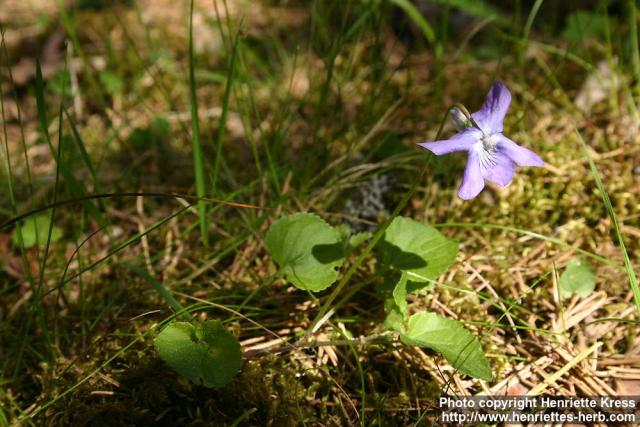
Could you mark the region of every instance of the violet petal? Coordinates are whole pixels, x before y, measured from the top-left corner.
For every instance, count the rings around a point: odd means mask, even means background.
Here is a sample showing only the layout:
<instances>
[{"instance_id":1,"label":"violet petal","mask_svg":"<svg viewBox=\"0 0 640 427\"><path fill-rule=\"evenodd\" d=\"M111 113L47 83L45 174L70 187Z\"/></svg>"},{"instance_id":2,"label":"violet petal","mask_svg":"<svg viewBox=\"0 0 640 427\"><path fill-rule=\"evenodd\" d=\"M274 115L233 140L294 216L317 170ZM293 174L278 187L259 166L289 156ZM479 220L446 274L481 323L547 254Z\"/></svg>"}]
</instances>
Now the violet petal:
<instances>
[{"instance_id":1,"label":"violet petal","mask_svg":"<svg viewBox=\"0 0 640 427\"><path fill-rule=\"evenodd\" d=\"M470 128L462 131L445 140L440 140L432 142L418 143L418 145L429 150L437 155L441 155L453 152L464 151L468 151L478 140L481 136L481 132L476 129Z\"/></svg>"},{"instance_id":2,"label":"violet petal","mask_svg":"<svg viewBox=\"0 0 640 427\"><path fill-rule=\"evenodd\" d=\"M503 132L503 120L509 108L511 100L511 95L508 89L502 82L498 80L492 86L483 105L479 111L472 113L473 118L485 134L491 134Z\"/></svg>"},{"instance_id":3,"label":"violet petal","mask_svg":"<svg viewBox=\"0 0 640 427\"><path fill-rule=\"evenodd\" d=\"M492 156L492 164L486 169L482 170L482 174L484 178L500 186L505 186L510 183L515 173L514 162L505 154L498 152Z\"/></svg>"},{"instance_id":4,"label":"violet petal","mask_svg":"<svg viewBox=\"0 0 640 427\"><path fill-rule=\"evenodd\" d=\"M519 166L537 166L539 167L544 166L544 162L537 154L530 150L519 145L503 135L499 135L498 150L507 156Z\"/></svg>"},{"instance_id":5,"label":"violet petal","mask_svg":"<svg viewBox=\"0 0 640 427\"><path fill-rule=\"evenodd\" d=\"M465 200L472 199L480 193L484 187L484 180L481 171L478 153L474 150L470 150L465 171L463 176L462 183L458 191L459 197Z\"/></svg>"}]
</instances>

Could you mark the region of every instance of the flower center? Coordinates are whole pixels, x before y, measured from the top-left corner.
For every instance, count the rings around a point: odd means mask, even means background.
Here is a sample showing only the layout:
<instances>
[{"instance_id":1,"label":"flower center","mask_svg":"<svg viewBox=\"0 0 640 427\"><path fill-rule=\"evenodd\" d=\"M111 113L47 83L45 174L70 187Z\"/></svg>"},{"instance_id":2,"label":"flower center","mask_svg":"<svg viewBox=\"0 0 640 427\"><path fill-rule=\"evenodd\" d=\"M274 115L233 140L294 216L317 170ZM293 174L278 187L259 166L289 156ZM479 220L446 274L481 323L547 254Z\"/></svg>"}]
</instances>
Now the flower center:
<instances>
[{"instance_id":1,"label":"flower center","mask_svg":"<svg viewBox=\"0 0 640 427\"><path fill-rule=\"evenodd\" d=\"M479 140L480 146L478 150L478 157L481 169L484 171L486 171L494 167L497 163L496 154L498 150L498 145L499 137L494 134L490 135L483 135Z\"/></svg>"},{"instance_id":2,"label":"flower center","mask_svg":"<svg viewBox=\"0 0 640 427\"><path fill-rule=\"evenodd\" d=\"M493 154L497 151L497 147L499 139L497 135L495 134L491 134L493 135L487 135L483 136L480 140L482 144L482 148L487 152L491 154Z\"/></svg>"}]
</instances>

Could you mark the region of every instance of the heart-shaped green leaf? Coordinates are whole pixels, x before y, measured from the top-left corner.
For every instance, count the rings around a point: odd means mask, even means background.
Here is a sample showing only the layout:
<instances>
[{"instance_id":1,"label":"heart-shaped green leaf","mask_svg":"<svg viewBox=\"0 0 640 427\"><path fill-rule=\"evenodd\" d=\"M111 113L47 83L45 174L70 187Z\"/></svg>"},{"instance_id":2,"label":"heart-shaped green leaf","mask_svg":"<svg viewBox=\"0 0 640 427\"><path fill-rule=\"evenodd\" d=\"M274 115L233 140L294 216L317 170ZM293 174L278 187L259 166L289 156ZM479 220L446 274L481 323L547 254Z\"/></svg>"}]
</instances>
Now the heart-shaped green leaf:
<instances>
[{"instance_id":1,"label":"heart-shaped green leaf","mask_svg":"<svg viewBox=\"0 0 640 427\"><path fill-rule=\"evenodd\" d=\"M380 249L383 263L391 267L406 273L410 281L417 282L428 282L435 279L449 268L455 260L458 248L458 242L445 237L434 228L423 224L409 218L397 217L392 222L386 231L383 240L380 245Z\"/></svg>"},{"instance_id":2,"label":"heart-shaped green leaf","mask_svg":"<svg viewBox=\"0 0 640 427\"><path fill-rule=\"evenodd\" d=\"M299 213L282 218L272 225L266 235L265 242L267 249L278 265L281 273L290 282L299 289L317 292L326 288L335 282L338 276L338 269L344 261L344 254L339 232L316 215L307 213Z\"/></svg>"},{"instance_id":3,"label":"heart-shaped green leaf","mask_svg":"<svg viewBox=\"0 0 640 427\"><path fill-rule=\"evenodd\" d=\"M582 297L589 295L595 289L595 276L588 262L579 258L575 258L570 260L565 270L560 276L558 285L561 296L565 298L569 297L574 293Z\"/></svg>"},{"instance_id":4,"label":"heart-shaped green leaf","mask_svg":"<svg viewBox=\"0 0 640 427\"><path fill-rule=\"evenodd\" d=\"M176 371L196 384L218 389L229 383L239 370L241 366L241 353L240 346L236 338L224 328L220 321L208 321L203 324L195 326L187 322L174 322L165 327L158 335L155 340L155 346L162 359Z\"/></svg>"},{"instance_id":5,"label":"heart-shaped green leaf","mask_svg":"<svg viewBox=\"0 0 640 427\"><path fill-rule=\"evenodd\" d=\"M454 368L461 372L476 378L487 380L492 380L492 372L484 355L480 344L472 334L466 330L460 322L438 316L434 313L422 312L410 317L406 333L401 335L401 340L406 344L429 348L440 352Z\"/></svg>"}]
</instances>

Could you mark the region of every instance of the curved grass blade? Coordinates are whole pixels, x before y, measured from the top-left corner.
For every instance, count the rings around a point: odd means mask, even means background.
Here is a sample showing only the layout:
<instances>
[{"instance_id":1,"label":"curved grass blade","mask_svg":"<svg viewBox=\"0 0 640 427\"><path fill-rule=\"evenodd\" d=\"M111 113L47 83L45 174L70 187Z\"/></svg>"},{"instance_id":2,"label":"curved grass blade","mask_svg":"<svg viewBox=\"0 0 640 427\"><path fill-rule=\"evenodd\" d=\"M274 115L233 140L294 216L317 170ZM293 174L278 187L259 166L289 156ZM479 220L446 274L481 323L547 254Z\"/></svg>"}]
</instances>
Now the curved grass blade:
<instances>
[{"instance_id":1,"label":"curved grass blade","mask_svg":"<svg viewBox=\"0 0 640 427\"><path fill-rule=\"evenodd\" d=\"M628 252L626 248L619 223L608 194L604 186L599 172L588 149L587 145L577 127L575 130L581 143L583 150L588 161L597 186L600 192L604 204L612 223L623 256L625 268L633 295L635 304L640 313L640 289L637 277L633 269Z\"/></svg>"},{"instance_id":2,"label":"curved grass blade","mask_svg":"<svg viewBox=\"0 0 640 427\"><path fill-rule=\"evenodd\" d=\"M407 15L419 28L430 45L434 44L436 40L435 32L431 26L426 20L419 10L417 9L415 5L408 0L391 0L391 4L392 3L403 10Z\"/></svg>"}]
</instances>

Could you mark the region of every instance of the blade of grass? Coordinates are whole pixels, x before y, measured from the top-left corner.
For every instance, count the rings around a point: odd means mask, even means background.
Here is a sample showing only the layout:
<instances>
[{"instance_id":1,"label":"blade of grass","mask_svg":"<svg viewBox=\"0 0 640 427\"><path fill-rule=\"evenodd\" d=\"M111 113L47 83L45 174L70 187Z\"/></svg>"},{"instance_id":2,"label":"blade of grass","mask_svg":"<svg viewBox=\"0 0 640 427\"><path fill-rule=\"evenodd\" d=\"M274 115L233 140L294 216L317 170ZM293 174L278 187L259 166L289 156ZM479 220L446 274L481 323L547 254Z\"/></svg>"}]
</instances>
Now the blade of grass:
<instances>
[{"instance_id":1,"label":"blade of grass","mask_svg":"<svg viewBox=\"0 0 640 427\"><path fill-rule=\"evenodd\" d=\"M42 292L44 285L45 273L50 247L56 209L52 208L50 212L50 219L47 234L47 238L44 251L41 262L38 283L34 290L34 297L37 316L43 330L43 337L48 344L47 349L51 351L51 340L47 326L44 311L44 307L42 307L43 296ZM44 99L44 83L40 63L38 60L36 63L36 102L41 130L55 158L55 150L49 134L46 113L46 105ZM63 83L63 95L60 101L60 106L58 118L58 146L55 177L53 193L53 205L57 202L60 175L62 164L61 160L62 148L62 140L64 89L65 85ZM67 68L65 62L65 72Z\"/></svg>"},{"instance_id":2,"label":"blade of grass","mask_svg":"<svg viewBox=\"0 0 640 427\"><path fill-rule=\"evenodd\" d=\"M25 164L27 178L30 194L33 194L33 186L30 162L28 156L22 114L22 110L20 103L16 103L17 120L19 125L20 133L20 141ZM17 100L18 96L18 90L14 80L12 67L10 65L9 53L8 51L4 36L4 26L0 25L0 42L5 63L9 82L14 96ZM7 121L3 118L4 127L6 132L6 125Z\"/></svg>"},{"instance_id":3,"label":"blade of grass","mask_svg":"<svg viewBox=\"0 0 640 427\"><path fill-rule=\"evenodd\" d=\"M233 45L231 55L223 99L222 108L216 138L216 152L214 162L212 181L212 194L220 194L217 191L217 183L222 157L222 146L225 130L230 98L232 91L235 74L235 67L240 37L240 28L238 28Z\"/></svg>"},{"instance_id":4,"label":"blade of grass","mask_svg":"<svg viewBox=\"0 0 640 427\"><path fill-rule=\"evenodd\" d=\"M526 51L526 44L528 40L533 23L541 6L542 6L543 0L536 0L536 1L531 10L528 16L524 27L523 34L523 39L524 43L523 47Z\"/></svg>"},{"instance_id":5,"label":"blade of grass","mask_svg":"<svg viewBox=\"0 0 640 427\"><path fill-rule=\"evenodd\" d=\"M259 152L258 145L262 147L266 158L270 177L277 196L281 194L280 184L271 152L271 142L265 133L265 129L261 125L257 129L259 136L260 144L258 144L250 123L262 123L263 119L254 96L252 72L256 72L256 67L266 75L270 72L263 66L258 66L254 63L249 63L250 59L259 58L259 54L255 53L244 43L238 43L235 66L234 70L238 76L233 78L240 79L243 83L242 89L234 85L233 94L240 109L240 116L246 136L250 144L258 176L263 176L263 170ZM215 0L214 5L218 22L218 28L225 47L233 45L226 33L232 34L232 29L226 9L225 16L227 16L227 32L223 30L222 19ZM280 129L282 118L287 109L277 109L276 119L274 121L274 129ZM297 56L297 51L293 63Z\"/></svg>"},{"instance_id":6,"label":"blade of grass","mask_svg":"<svg viewBox=\"0 0 640 427\"><path fill-rule=\"evenodd\" d=\"M606 6L607 2L606 1L602 3L602 12L603 17L606 46L606 59L612 76L616 75L618 71L617 68L617 61L613 58L615 57L612 41L608 11ZM611 109L617 113L619 112L619 105L617 92L618 86L612 83L609 88L610 93L607 98Z\"/></svg>"},{"instance_id":7,"label":"blade of grass","mask_svg":"<svg viewBox=\"0 0 640 427\"><path fill-rule=\"evenodd\" d=\"M200 127L196 94L196 89L193 38L193 24L194 0L190 1L190 10L188 34L189 80L190 106L192 129L192 140L194 163L194 169L196 184L196 193L198 197L205 197L207 192L206 189L204 169L204 161L202 153L200 134ZM199 216L201 239L204 245L208 245L209 238L207 218L207 204L201 201L197 205Z\"/></svg>"},{"instance_id":8,"label":"blade of grass","mask_svg":"<svg viewBox=\"0 0 640 427\"><path fill-rule=\"evenodd\" d=\"M83 76L85 78L91 89L92 96L97 98L100 105L107 105L103 84L99 83L97 70L93 66L87 54L83 48L78 32L77 24L78 20L73 15L75 8L70 8L61 0L56 0L60 20L59 21L62 27L76 54L82 63L83 69L88 70ZM119 114L115 110L113 114Z\"/></svg>"},{"instance_id":9,"label":"blade of grass","mask_svg":"<svg viewBox=\"0 0 640 427\"><path fill-rule=\"evenodd\" d=\"M407 15L421 31L427 41L430 45L434 45L436 41L436 38L434 30L414 4L407 0L391 0L391 3L402 9Z\"/></svg>"},{"instance_id":10,"label":"blade of grass","mask_svg":"<svg viewBox=\"0 0 640 427\"><path fill-rule=\"evenodd\" d=\"M88 265L82 268L74 274L67 278L61 278L57 286L52 288L45 293L45 296L96 267L133 243L141 239L168 222L172 219L191 209L192 205L188 204L177 211L155 223L144 231L133 236L118 245L103 257ZM122 196L131 197L144 195L149 196L154 195L164 197L182 198L213 203L217 203L221 206L223 205L241 208L252 208L251 205L230 202L218 201L211 199L202 199L191 196L180 196L160 193L156 194L150 193L130 193L126 194L120 194L116 196ZM247 227L244 232L239 235L241 238L237 239L238 244L229 244L226 249L225 253L232 252L239 243L249 235L253 233L268 216L268 212L264 212L256 221L256 227ZM100 196L110 197L114 195L97 195ZM72 200L67 203L78 202ZM272 210L268 208L262 210ZM3 224L0 229L4 228ZM90 197L96 197L95 195Z\"/></svg>"},{"instance_id":11,"label":"blade of grass","mask_svg":"<svg viewBox=\"0 0 640 427\"><path fill-rule=\"evenodd\" d=\"M230 426L231 427L236 427L240 425L243 421L249 417L255 412L258 410L254 407L247 410L240 415Z\"/></svg>"},{"instance_id":12,"label":"blade of grass","mask_svg":"<svg viewBox=\"0 0 640 427\"><path fill-rule=\"evenodd\" d=\"M24 416L24 411L20 408L12 395L0 387L0 402L3 400L9 404L4 406L0 406L0 427L7 427L17 425L8 421L11 420L11 414L10 409L12 408L15 410L12 412L19 414L20 416ZM35 427L37 425L31 420L26 420L30 425Z\"/></svg>"},{"instance_id":13,"label":"blade of grass","mask_svg":"<svg viewBox=\"0 0 640 427\"><path fill-rule=\"evenodd\" d=\"M318 136L322 119L325 115L327 101L330 90L331 84L334 78L334 70L338 56L345 42L345 31L352 4L350 0L348 0L343 8L341 28L337 35L332 39L328 52L323 59L325 66L325 77L321 86L315 113L315 117L312 134L312 146L318 146ZM321 13L316 13L314 16L320 23L315 24L325 30L329 27L328 23L324 22L324 18ZM315 5L323 4L320 2L314 2ZM313 10L318 11L317 5ZM324 34L327 38L330 34Z\"/></svg>"},{"instance_id":14,"label":"blade of grass","mask_svg":"<svg viewBox=\"0 0 640 427\"><path fill-rule=\"evenodd\" d=\"M76 143L81 156L84 163L91 176L94 188L94 191L100 193L100 186L95 169L87 151L84 143L81 136L76 127L67 109L65 107L64 113L67 118L67 122L70 126Z\"/></svg>"},{"instance_id":15,"label":"blade of grass","mask_svg":"<svg viewBox=\"0 0 640 427\"><path fill-rule=\"evenodd\" d=\"M457 8L470 15L480 18L487 18L491 17L498 20L501 23L508 23L509 19L502 14L499 9L492 5L493 2L487 2L483 0L436 0L435 3L444 4L448 6Z\"/></svg>"},{"instance_id":16,"label":"blade of grass","mask_svg":"<svg viewBox=\"0 0 640 427\"><path fill-rule=\"evenodd\" d=\"M116 254L147 235L151 233L174 218L177 217L192 207L188 205L160 220L149 227L143 232L138 233L122 242L104 256L82 268L74 274L67 278L61 278L57 286L53 287L46 292L45 296L59 289L66 284L79 277L111 258Z\"/></svg>"},{"instance_id":17,"label":"blade of grass","mask_svg":"<svg viewBox=\"0 0 640 427\"><path fill-rule=\"evenodd\" d=\"M59 127L60 140L57 153L50 136L48 129L48 120L46 114L46 106L44 88L44 82L39 61L36 65L36 100L38 113L38 117L41 131L49 147L52 156L56 162L56 174L60 173L64 179L65 186L71 195L83 197L89 194L85 186L77 179L61 154L63 148L62 137L62 117L60 118ZM85 209L101 227L108 224L98 209L89 201L86 201L82 204ZM64 112L64 107L62 103L64 100L64 95L61 100L61 108Z\"/></svg>"},{"instance_id":18,"label":"blade of grass","mask_svg":"<svg viewBox=\"0 0 640 427\"><path fill-rule=\"evenodd\" d=\"M637 91L640 91L640 49L638 41L637 16L636 7L636 0L628 0L628 13L630 37L631 60L633 72L635 78Z\"/></svg>"},{"instance_id":19,"label":"blade of grass","mask_svg":"<svg viewBox=\"0 0 640 427\"><path fill-rule=\"evenodd\" d=\"M0 107L3 126L3 131L6 161L5 166L9 198L11 206L10 210L11 214L16 215L17 211L17 201L15 193L14 180L10 155L7 125L7 120L5 115L4 92L0 90ZM32 311L28 316L26 321L20 327L20 332L15 336L20 337L20 341L17 352L12 359L15 363L13 367L12 381L16 379L23 365L23 355L28 345L29 333L33 317ZM21 257L22 267L26 274L27 281L33 289L37 288L30 266L26 248L24 244L22 232L17 232L18 244ZM18 106L18 114L21 132L21 139L24 155L27 162L27 169L30 192L32 194L31 175L29 170L27 152L24 137L24 132L23 125ZM15 91L15 86L11 72L11 66L9 66L8 56L4 39L4 29L0 27L0 31L2 31L2 45L12 86ZM2 85L2 76L0 76L0 88Z\"/></svg>"},{"instance_id":20,"label":"blade of grass","mask_svg":"<svg viewBox=\"0 0 640 427\"><path fill-rule=\"evenodd\" d=\"M0 91L0 110L3 126L3 131L5 154L5 171L7 178L7 188L11 205L11 211L15 216L17 213L17 205L16 194L14 186L14 180L11 159L11 155L9 147L9 139L7 127L7 121L5 113L4 93ZM17 233L20 244L20 248L24 248L22 240L22 233ZM2 86L3 81L1 73L0 76L0 86ZM4 47L4 36L2 39L2 44ZM25 154L26 152L26 146L25 148Z\"/></svg>"},{"instance_id":21,"label":"blade of grass","mask_svg":"<svg viewBox=\"0 0 640 427\"><path fill-rule=\"evenodd\" d=\"M566 48L559 47L546 43L530 39L527 43L547 53L558 56L575 64L590 73L598 73L598 69L588 61ZM502 34L501 37L509 41L520 43L522 39L518 37L507 34Z\"/></svg>"},{"instance_id":22,"label":"blade of grass","mask_svg":"<svg viewBox=\"0 0 640 427\"><path fill-rule=\"evenodd\" d=\"M196 319L179 303L163 285L162 283L148 273L143 269L135 265L127 264L125 267L137 274L151 284L158 293L175 311L177 315L181 315L191 322L195 323Z\"/></svg>"},{"instance_id":23,"label":"blade of grass","mask_svg":"<svg viewBox=\"0 0 640 427\"><path fill-rule=\"evenodd\" d=\"M517 59L520 71L520 80L523 87L526 82L525 75L525 54L528 44L530 32L534 21L537 14L541 6L542 6L543 0L536 0L528 16L524 27L521 41L518 45L518 52Z\"/></svg>"},{"instance_id":24,"label":"blade of grass","mask_svg":"<svg viewBox=\"0 0 640 427\"><path fill-rule=\"evenodd\" d=\"M635 304L640 313L640 289L637 278L629 257L618 220L613 208L611 201L602 181L600 174L589 150L587 145L577 127L575 130L578 136L585 155L589 163L591 171L602 198L604 204L612 223L623 256L625 268L633 295Z\"/></svg>"}]
</instances>

